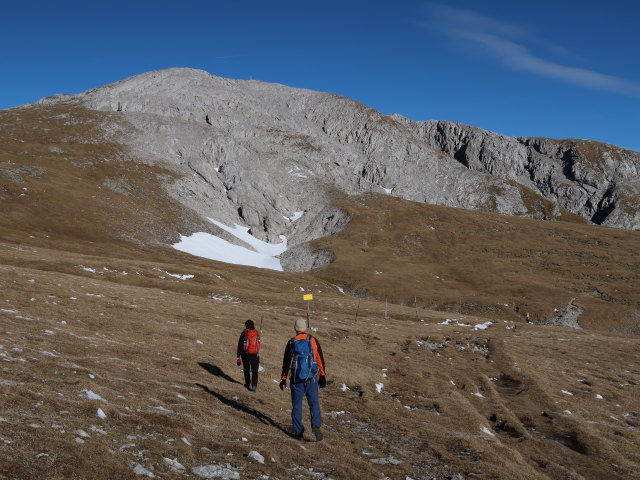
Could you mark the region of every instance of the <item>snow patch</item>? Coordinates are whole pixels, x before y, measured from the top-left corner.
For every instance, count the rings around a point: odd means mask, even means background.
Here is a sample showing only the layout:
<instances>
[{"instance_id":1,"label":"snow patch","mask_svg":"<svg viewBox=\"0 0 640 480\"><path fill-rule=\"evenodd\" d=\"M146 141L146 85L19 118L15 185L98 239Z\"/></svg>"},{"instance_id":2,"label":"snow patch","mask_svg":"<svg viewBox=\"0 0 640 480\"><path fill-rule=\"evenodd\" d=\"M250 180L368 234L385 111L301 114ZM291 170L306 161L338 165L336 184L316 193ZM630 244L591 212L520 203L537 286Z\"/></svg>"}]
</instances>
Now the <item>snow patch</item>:
<instances>
[{"instance_id":1,"label":"snow patch","mask_svg":"<svg viewBox=\"0 0 640 480\"><path fill-rule=\"evenodd\" d=\"M90 390L85 389L84 388L79 395L81 397L93 400L97 400L105 402L107 401L104 398Z\"/></svg>"},{"instance_id":2,"label":"snow patch","mask_svg":"<svg viewBox=\"0 0 640 480\"><path fill-rule=\"evenodd\" d=\"M153 406L152 409L157 410L164 413L172 413L174 412L164 407L160 406Z\"/></svg>"},{"instance_id":3,"label":"snow patch","mask_svg":"<svg viewBox=\"0 0 640 480\"><path fill-rule=\"evenodd\" d=\"M494 322L489 321L481 324L477 324L474 326L474 330L484 330L494 323Z\"/></svg>"},{"instance_id":4,"label":"snow patch","mask_svg":"<svg viewBox=\"0 0 640 480\"><path fill-rule=\"evenodd\" d=\"M195 275L191 274L176 274L168 272L165 271L164 273L172 277L184 280L190 279L195 277Z\"/></svg>"},{"instance_id":5,"label":"snow patch","mask_svg":"<svg viewBox=\"0 0 640 480\"><path fill-rule=\"evenodd\" d=\"M232 228L210 218L211 222L251 247L252 249L233 244L217 236L202 232L198 232L188 237L180 235L180 242L172 245L176 249L197 256L223 262L281 271L283 270L279 259L275 257L286 251L287 245L286 237L280 234L281 244L272 244L261 241L250 234L248 228L237 224Z\"/></svg>"},{"instance_id":6,"label":"snow patch","mask_svg":"<svg viewBox=\"0 0 640 480\"><path fill-rule=\"evenodd\" d=\"M459 320L455 319L447 319L444 321L437 324L440 325L454 325L463 327L467 327L471 326L470 324L460 323Z\"/></svg>"},{"instance_id":7,"label":"snow patch","mask_svg":"<svg viewBox=\"0 0 640 480\"><path fill-rule=\"evenodd\" d=\"M287 216L283 217L288 220L292 223L298 220L303 216L304 212L305 211L297 211L290 217L285 217Z\"/></svg>"}]
</instances>

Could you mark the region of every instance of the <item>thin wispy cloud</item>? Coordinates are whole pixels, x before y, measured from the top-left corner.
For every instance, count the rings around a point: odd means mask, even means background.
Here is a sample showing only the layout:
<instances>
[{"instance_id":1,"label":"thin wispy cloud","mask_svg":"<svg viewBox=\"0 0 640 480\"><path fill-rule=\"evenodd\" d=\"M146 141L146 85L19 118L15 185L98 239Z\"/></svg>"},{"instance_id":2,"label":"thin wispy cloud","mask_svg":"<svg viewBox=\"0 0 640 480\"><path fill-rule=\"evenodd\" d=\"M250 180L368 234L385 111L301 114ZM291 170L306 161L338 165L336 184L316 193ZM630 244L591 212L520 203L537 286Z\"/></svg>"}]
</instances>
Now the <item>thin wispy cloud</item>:
<instances>
[{"instance_id":1,"label":"thin wispy cloud","mask_svg":"<svg viewBox=\"0 0 640 480\"><path fill-rule=\"evenodd\" d=\"M424 25L432 29L436 29L451 38L480 48L509 68L563 81L570 84L586 88L612 92L640 99L640 83L582 68L573 67L549 60L533 54L527 44L540 45L546 50L567 56L571 54L564 48L545 42L534 30L517 26L471 11L432 3L428 8L430 20Z\"/></svg>"}]
</instances>

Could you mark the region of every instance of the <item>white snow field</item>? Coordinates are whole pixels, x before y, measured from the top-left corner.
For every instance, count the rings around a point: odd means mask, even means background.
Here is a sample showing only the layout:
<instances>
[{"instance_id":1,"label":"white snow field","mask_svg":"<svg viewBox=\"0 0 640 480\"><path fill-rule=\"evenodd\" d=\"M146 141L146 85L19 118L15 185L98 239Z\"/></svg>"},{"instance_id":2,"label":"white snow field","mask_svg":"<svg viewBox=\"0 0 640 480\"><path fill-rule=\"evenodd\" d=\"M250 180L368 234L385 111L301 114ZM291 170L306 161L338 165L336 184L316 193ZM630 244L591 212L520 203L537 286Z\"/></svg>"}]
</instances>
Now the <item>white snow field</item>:
<instances>
[{"instance_id":1,"label":"white snow field","mask_svg":"<svg viewBox=\"0 0 640 480\"><path fill-rule=\"evenodd\" d=\"M287 241L285 236L280 236L282 242L278 244L273 244L261 241L248 233L249 228L236 224L233 228L209 218L211 222L253 248L253 250L234 244L214 235L202 232L195 233L190 236L180 236L180 241L171 246L176 249L197 256L223 262L281 271L283 270L280 261L277 256L286 251Z\"/></svg>"}]
</instances>

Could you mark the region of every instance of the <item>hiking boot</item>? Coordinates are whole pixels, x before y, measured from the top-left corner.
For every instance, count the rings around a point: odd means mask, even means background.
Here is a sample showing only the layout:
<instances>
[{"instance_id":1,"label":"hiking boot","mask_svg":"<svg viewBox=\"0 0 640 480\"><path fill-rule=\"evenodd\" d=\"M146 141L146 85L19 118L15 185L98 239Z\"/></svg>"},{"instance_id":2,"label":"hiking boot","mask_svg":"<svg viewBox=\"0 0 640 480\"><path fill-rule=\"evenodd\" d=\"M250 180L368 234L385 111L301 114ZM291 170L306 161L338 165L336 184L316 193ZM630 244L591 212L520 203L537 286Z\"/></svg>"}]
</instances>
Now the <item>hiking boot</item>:
<instances>
[{"instance_id":1,"label":"hiking boot","mask_svg":"<svg viewBox=\"0 0 640 480\"><path fill-rule=\"evenodd\" d=\"M304 438L303 433L299 433L301 434L294 435L294 437L295 439L300 441L304 441Z\"/></svg>"},{"instance_id":2,"label":"hiking boot","mask_svg":"<svg viewBox=\"0 0 640 480\"><path fill-rule=\"evenodd\" d=\"M245 383L244 385L245 389L250 390L250 385L249 383Z\"/></svg>"},{"instance_id":3,"label":"hiking boot","mask_svg":"<svg viewBox=\"0 0 640 480\"><path fill-rule=\"evenodd\" d=\"M257 391L257 387L256 386L252 386L250 390L251 390L251 392L255 393Z\"/></svg>"},{"instance_id":4,"label":"hiking boot","mask_svg":"<svg viewBox=\"0 0 640 480\"><path fill-rule=\"evenodd\" d=\"M323 435L320 429L320 427L312 427L312 430L315 436L316 441L320 442L323 438Z\"/></svg>"}]
</instances>

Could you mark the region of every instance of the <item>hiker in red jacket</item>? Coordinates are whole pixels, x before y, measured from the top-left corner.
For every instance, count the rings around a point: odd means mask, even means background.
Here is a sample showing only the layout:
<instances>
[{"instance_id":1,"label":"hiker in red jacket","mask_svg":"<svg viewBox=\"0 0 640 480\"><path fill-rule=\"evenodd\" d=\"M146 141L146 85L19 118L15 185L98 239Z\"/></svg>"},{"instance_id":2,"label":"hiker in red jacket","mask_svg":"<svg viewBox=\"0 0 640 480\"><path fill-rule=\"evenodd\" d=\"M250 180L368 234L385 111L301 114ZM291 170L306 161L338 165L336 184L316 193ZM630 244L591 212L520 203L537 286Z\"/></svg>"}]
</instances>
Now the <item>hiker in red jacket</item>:
<instances>
[{"instance_id":1,"label":"hiker in red jacket","mask_svg":"<svg viewBox=\"0 0 640 480\"><path fill-rule=\"evenodd\" d=\"M292 408L292 421L295 439L303 440L304 427L302 421L302 401L305 396L310 409L312 430L317 441L324 439L320 428L322 424L320 409L318 388L326 387L325 366L324 359L320 345L316 338L306 333L307 321L303 318L298 318L294 326L297 335L289 340L285 349L283 361L280 387L283 391L286 387L286 381L288 377L290 381Z\"/></svg>"},{"instance_id":2,"label":"hiker in red jacket","mask_svg":"<svg viewBox=\"0 0 640 480\"><path fill-rule=\"evenodd\" d=\"M245 328L240 336L237 347L237 365L243 365L245 384L245 388L255 393L257 389L259 366L260 338L259 332L255 328L254 322L248 319L245 323Z\"/></svg>"}]
</instances>

